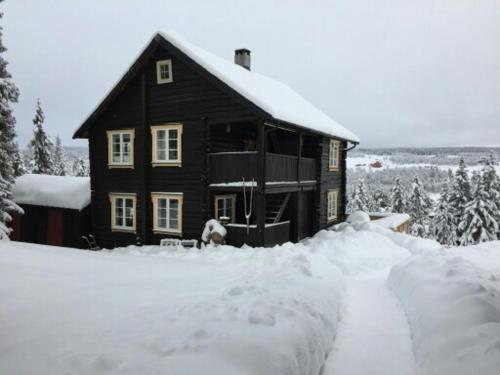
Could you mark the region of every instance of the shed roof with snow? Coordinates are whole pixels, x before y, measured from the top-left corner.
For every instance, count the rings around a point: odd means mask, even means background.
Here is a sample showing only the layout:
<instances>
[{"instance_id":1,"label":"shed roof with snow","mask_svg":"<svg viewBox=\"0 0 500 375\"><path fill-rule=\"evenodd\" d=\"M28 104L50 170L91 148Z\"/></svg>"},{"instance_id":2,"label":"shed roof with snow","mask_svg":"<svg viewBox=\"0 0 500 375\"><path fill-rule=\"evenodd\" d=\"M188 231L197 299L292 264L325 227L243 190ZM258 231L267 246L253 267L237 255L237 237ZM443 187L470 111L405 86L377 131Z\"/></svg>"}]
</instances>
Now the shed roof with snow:
<instances>
[{"instance_id":1,"label":"shed roof with snow","mask_svg":"<svg viewBox=\"0 0 500 375\"><path fill-rule=\"evenodd\" d=\"M249 103L259 109L269 118L300 127L319 133L349 141L359 144L359 138L353 133L335 121L323 112L314 106L288 86L280 82L232 63L190 43L174 32L158 32L149 42L139 56L114 87L104 98L99 105L76 131L74 135L75 138L86 137L87 132L95 120L118 94L123 86L137 73L142 61L147 58L152 43L159 43L175 49L185 58L191 60L199 66L208 74L214 77L241 96Z\"/></svg>"},{"instance_id":2,"label":"shed roof with snow","mask_svg":"<svg viewBox=\"0 0 500 375\"><path fill-rule=\"evenodd\" d=\"M90 181L90 177L57 176L38 174L26 174L16 179L12 189L13 199L16 203L21 204L33 205L68 209L81 210L88 206L91 202Z\"/></svg>"}]
</instances>

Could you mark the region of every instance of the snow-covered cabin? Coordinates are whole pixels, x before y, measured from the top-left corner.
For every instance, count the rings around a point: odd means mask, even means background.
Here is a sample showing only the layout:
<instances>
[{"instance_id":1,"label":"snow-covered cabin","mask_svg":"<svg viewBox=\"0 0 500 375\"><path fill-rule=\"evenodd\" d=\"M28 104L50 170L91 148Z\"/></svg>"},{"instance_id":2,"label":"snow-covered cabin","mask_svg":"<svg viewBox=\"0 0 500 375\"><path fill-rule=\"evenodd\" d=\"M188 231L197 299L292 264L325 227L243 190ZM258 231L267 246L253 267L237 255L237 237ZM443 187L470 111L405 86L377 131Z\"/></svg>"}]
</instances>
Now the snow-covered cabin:
<instances>
[{"instance_id":1,"label":"snow-covered cabin","mask_svg":"<svg viewBox=\"0 0 500 375\"><path fill-rule=\"evenodd\" d=\"M286 85L251 70L250 50L236 49L234 63L225 60L190 43L175 33L157 33L98 106L75 132L74 138L87 138L89 142L92 194L92 231L100 245L110 247L135 243L157 243L164 237L199 239L206 221L212 218L229 217L227 242L231 244L272 245L289 241L297 241L343 219L345 214L345 157L350 145L359 143L358 137L315 107Z\"/></svg>"},{"instance_id":2,"label":"snow-covered cabin","mask_svg":"<svg viewBox=\"0 0 500 375\"><path fill-rule=\"evenodd\" d=\"M32 174L27 174L17 178L13 187L13 200L25 210L23 215L14 215L12 224L13 232L10 239L28 242L51 245L84 248L85 244L82 239L82 235L88 235L90 228L90 177L55 176Z\"/></svg>"}]
</instances>

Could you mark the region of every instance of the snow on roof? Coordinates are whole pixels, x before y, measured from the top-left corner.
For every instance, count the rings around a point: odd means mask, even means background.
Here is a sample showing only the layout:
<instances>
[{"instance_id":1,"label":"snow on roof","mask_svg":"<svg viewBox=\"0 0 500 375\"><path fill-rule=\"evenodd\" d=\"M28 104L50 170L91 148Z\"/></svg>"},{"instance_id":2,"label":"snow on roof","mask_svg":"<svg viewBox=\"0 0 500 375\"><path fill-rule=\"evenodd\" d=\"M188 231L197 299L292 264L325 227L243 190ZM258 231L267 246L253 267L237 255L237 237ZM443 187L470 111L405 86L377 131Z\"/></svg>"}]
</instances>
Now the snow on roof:
<instances>
[{"instance_id":1,"label":"snow on roof","mask_svg":"<svg viewBox=\"0 0 500 375\"><path fill-rule=\"evenodd\" d=\"M38 174L26 174L17 178L12 190L14 201L19 204L24 204L81 210L90 204L91 200L90 191L90 177L57 176Z\"/></svg>"},{"instance_id":2,"label":"snow on roof","mask_svg":"<svg viewBox=\"0 0 500 375\"><path fill-rule=\"evenodd\" d=\"M410 220L410 215L403 213L390 213L386 214L380 213L369 214L381 217L372 221L372 223L385 228L390 229L395 229L404 223Z\"/></svg>"},{"instance_id":3,"label":"snow on roof","mask_svg":"<svg viewBox=\"0 0 500 375\"><path fill-rule=\"evenodd\" d=\"M312 130L358 143L359 139L356 135L332 119L314 106L286 85L280 82L255 72L250 71L238 65L221 58L192 44L173 32L159 32L160 35L209 72L227 84L233 89L250 101L277 119L307 128Z\"/></svg>"}]
</instances>

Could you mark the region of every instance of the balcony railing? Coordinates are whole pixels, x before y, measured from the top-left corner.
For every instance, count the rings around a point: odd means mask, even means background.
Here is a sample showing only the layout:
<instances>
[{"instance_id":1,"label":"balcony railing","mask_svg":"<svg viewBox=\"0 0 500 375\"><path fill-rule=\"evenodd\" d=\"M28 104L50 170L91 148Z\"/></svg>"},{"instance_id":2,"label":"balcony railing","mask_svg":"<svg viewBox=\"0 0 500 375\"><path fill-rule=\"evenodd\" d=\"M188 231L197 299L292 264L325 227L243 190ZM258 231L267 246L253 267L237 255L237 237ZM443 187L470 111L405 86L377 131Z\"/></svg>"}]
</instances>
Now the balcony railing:
<instances>
[{"instance_id":1,"label":"balcony railing","mask_svg":"<svg viewBox=\"0 0 500 375\"><path fill-rule=\"evenodd\" d=\"M245 178L246 181L257 180L258 170L258 152L225 152L210 154L210 179L211 183L223 183L238 182ZM300 157L300 164L298 156L270 153L266 153L266 182L279 182L310 181L316 179L316 159Z\"/></svg>"}]
</instances>

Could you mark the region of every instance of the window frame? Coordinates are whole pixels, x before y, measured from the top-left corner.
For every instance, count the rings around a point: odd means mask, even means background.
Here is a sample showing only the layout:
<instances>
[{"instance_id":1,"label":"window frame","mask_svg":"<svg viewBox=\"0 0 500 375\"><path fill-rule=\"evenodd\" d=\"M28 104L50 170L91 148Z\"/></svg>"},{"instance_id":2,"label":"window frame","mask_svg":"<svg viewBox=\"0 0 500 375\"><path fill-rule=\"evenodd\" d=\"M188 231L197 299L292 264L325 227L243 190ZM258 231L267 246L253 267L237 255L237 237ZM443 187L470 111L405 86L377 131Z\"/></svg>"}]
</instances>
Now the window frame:
<instances>
[{"instance_id":1,"label":"window frame","mask_svg":"<svg viewBox=\"0 0 500 375\"><path fill-rule=\"evenodd\" d=\"M184 194L181 192L153 192L151 194L153 217L153 232L156 234L166 234L182 236L183 230L183 208ZM178 213L177 217L178 223L178 229L165 228L158 227L158 203L159 199L178 200ZM169 215L166 219L169 227Z\"/></svg>"},{"instance_id":2,"label":"window frame","mask_svg":"<svg viewBox=\"0 0 500 375\"><path fill-rule=\"evenodd\" d=\"M328 165L329 171L337 171L339 170L340 160L340 148L341 144L340 140L330 139L329 146ZM335 156L335 162L334 164L333 160ZM336 145L336 150L335 148Z\"/></svg>"},{"instance_id":3,"label":"window frame","mask_svg":"<svg viewBox=\"0 0 500 375\"><path fill-rule=\"evenodd\" d=\"M157 84L162 84L169 83L173 82L172 61L171 59L166 59L164 60L160 60L156 62L156 64ZM161 70L162 66L168 66L169 76L169 78L161 78Z\"/></svg>"},{"instance_id":4,"label":"window frame","mask_svg":"<svg viewBox=\"0 0 500 375\"><path fill-rule=\"evenodd\" d=\"M111 206L111 230L114 232L119 232L136 233L137 202L136 193L109 193L109 197ZM132 200L133 204L132 215L132 226L116 225L116 204L118 199L128 200Z\"/></svg>"},{"instance_id":5,"label":"window frame","mask_svg":"<svg viewBox=\"0 0 500 375\"><path fill-rule=\"evenodd\" d=\"M327 220L328 223L338 220L339 216L338 214L339 204L339 190L337 189L331 189L327 191L326 210L328 211L326 212ZM334 201L335 205L334 210L331 209L331 205Z\"/></svg>"},{"instance_id":6,"label":"window frame","mask_svg":"<svg viewBox=\"0 0 500 375\"><path fill-rule=\"evenodd\" d=\"M108 168L134 168L134 155L135 133L135 129L118 129L114 130L107 130L108 146ZM120 135L121 142L120 151L121 159L123 159L123 135L127 133L130 137L130 162L113 162L113 135Z\"/></svg>"},{"instance_id":7,"label":"window frame","mask_svg":"<svg viewBox=\"0 0 500 375\"><path fill-rule=\"evenodd\" d=\"M218 200L223 199L230 199L231 201L231 207L233 215L229 218L231 223L235 223L236 205L236 194L222 194L220 195L215 195L214 198L214 215L216 220L219 220L218 213L219 205Z\"/></svg>"},{"instance_id":8,"label":"window frame","mask_svg":"<svg viewBox=\"0 0 500 375\"><path fill-rule=\"evenodd\" d=\"M156 125L152 125L151 130L152 154L152 158L151 162L153 167L165 166L182 167L182 155L183 133L183 124L179 123L168 123L170 124ZM158 131L165 131L167 135L170 130L177 130L177 159L173 160L168 159L164 160L158 160L157 155L158 147L157 149L158 135ZM165 155L168 156L170 150L169 149L168 141L166 138L165 143Z\"/></svg>"}]
</instances>

